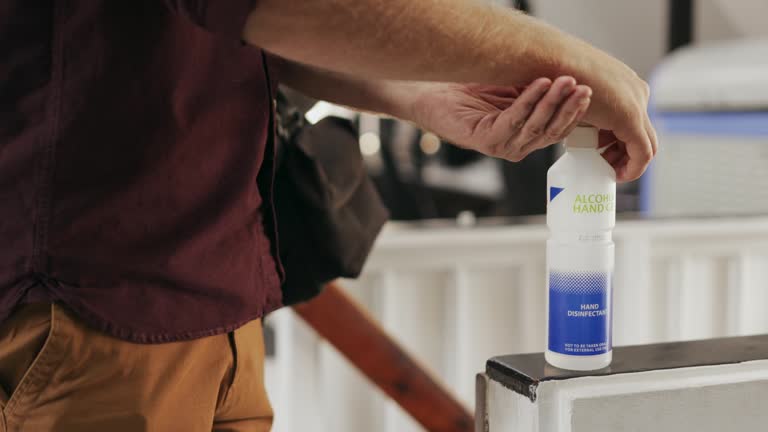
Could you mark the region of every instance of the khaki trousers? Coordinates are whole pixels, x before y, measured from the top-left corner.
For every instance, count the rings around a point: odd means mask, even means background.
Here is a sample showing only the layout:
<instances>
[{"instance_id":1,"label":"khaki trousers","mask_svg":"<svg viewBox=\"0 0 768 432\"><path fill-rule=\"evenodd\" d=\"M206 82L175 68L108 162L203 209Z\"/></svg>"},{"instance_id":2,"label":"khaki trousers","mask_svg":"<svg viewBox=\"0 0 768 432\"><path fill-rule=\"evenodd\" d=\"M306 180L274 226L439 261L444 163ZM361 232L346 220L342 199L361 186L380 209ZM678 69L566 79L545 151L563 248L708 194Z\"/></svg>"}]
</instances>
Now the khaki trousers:
<instances>
[{"instance_id":1,"label":"khaki trousers","mask_svg":"<svg viewBox=\"0 0 768 432\"><path fill-rule=\"evenodd\" d=\"M271 429L272 411L264 389L263 369L264 353L261 320L255 320L233 332L189 341L160 344L135 344L112 337L87 327L63 305L39 303L22 307L0 326L0 432L140 432L147 431L170 432L226 431L237 432L265 432Z\"/></svg>"}]
</instances>

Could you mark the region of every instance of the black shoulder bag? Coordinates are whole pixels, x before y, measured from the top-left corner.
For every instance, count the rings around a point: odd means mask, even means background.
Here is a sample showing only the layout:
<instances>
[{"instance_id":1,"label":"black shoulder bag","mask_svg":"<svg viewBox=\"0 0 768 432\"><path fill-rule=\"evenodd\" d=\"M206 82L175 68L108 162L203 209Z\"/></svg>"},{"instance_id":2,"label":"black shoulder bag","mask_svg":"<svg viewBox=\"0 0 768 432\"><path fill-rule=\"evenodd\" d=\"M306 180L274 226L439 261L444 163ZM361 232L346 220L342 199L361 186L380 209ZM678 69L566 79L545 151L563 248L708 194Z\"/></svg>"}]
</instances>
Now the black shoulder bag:
<instances>
[{"instance_id":1,"label":"black shoulder bag","mask_svg":"<svg viewBox=\"0 0 768 432\"><path fill-rule=\"evenodd\" d=\"M366 171L358 142L358 134L350 121L336 117L327 117L314 124L309 124L300 111L290 105L286 97L278 91L277 98L276 128L277 162L274 199L279 229L279 249L286 276L283 288L283 305L289 305L308 300L318 294L325 283L340 277L354 278L359 275L376 238L389 214Z\"/></svg>"}]
</instances>

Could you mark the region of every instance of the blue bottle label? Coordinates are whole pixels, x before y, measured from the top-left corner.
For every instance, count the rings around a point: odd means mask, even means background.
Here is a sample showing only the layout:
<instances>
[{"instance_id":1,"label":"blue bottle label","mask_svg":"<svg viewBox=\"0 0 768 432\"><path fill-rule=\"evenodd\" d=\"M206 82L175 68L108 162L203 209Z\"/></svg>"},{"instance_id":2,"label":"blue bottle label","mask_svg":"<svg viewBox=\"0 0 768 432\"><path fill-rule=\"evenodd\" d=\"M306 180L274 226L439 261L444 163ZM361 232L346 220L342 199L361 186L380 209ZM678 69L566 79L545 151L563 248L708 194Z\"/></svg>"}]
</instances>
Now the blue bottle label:
<instances>
[{"instance_id":1,"label":"blue bottle label","mask_svg":"<svg viewBox=\"0 0 768 432\"><path fill-rule=\"evenodd\" d=\"M611 336L611 307L612 273L605 272L550 271L549 283L549 350L560 354L584 356L603 354L611 350L612 343Z\"/></svg>"}]
</instances>

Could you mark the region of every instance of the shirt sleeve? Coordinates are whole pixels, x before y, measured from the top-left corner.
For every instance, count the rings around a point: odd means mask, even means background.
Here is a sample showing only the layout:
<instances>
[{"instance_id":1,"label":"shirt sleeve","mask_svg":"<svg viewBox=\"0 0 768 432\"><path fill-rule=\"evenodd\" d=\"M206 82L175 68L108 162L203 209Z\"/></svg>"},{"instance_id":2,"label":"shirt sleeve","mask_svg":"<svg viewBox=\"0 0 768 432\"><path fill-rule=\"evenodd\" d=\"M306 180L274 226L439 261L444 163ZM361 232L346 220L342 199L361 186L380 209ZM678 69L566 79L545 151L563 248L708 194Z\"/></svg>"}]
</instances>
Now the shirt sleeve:
<instances>
[{"instance_id":1,"label":"shirt sleeve","mask_svg":"<svg viewBox=\"0 0 768 432\"><path fill-rule=\"evenodd\" d=\"M203 28L211 32L225 36L240 39L247 19L258 0L164 0L167 6L175 13L181 14Z\"/></svg>"}]
</instances>

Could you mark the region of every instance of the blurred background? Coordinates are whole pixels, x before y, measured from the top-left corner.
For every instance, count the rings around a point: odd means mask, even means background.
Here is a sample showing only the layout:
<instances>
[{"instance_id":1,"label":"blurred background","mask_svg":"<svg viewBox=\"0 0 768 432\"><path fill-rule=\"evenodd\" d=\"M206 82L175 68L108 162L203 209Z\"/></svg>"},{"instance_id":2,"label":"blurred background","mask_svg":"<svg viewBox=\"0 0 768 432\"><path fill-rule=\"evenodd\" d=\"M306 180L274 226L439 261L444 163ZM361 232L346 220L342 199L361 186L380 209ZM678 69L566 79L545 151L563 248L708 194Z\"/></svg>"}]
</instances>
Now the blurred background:
<instances>
[{"instance_id":1,"label":"blurred background","mask_svg":"<svg viewBox=\"0 0 768 432\"><path fill-rule=\"evenodd\" d=\"M584 39L621 59L654 85L654 93L658 100L654 108L660 112L712 112L723 106L728 111L759 108L759 103L753 107L742 98L755 91L754 80L743 81L746 75L766 75L764 44L735 43L716 49L718 43L768 35L768 13L765 0L741 0L734 2L713 0L687 1L654 0L641 2L585 0L569 1L529 0L525 1L497 2L522 8L556 26ZM477 217L538 215L545 212L546 171L560 153L557 147L541 150L519 164L500 161L452 146L430 133L418 130L408 123L352 113L325 103L318 103L309 113L310 119L316 120L332 113L356 119L361 131L360 145L372 174L396 221L454 217L467 210ZM646 180L619 186L618 211L661 214L715 211L701 206L671 206L669 195L684 190L655 191L650 174ZM682 53L680 58L671 58L665 63L669 53L694 41L699 45L715 45L714 49ZM696 188L686 172L680 172L684 188ZM708 147L709 154L689 154L690 157L716 157L718 152ZM664 177L669 173L662 171L657 175Z\"/></svg>"},{"instance_id":2,"label":"blurred background","mask_svg":"<svg viewBox=\"0 0 768 432\"><path fill-rule=\"evenodd\" d=\"M615 344L620 345L768 332L768 223L768 98L768 0L532 0L495 2L523 10L589 42L626 62L652 85L652 118L659 133L661 147L654 164L639 181L619 185L615 290ZM306 113L311 122L332 114L354 119L360 130L360 147L372 176L395 221L385 228L361 279L343 282L346 290L469 409L474 405L474 375L492 355L543 350L544 340L544 226L546 171L562 152L558 145L536 152L520 163L503 162L455 147L436 136L404 122L356 113L319 101ZM289 309L271 315L267 321L270 334L268 383L277 414L275 431L417 431L422 429L366 380L360 373Z\"/></svg>"}]
</instances>

